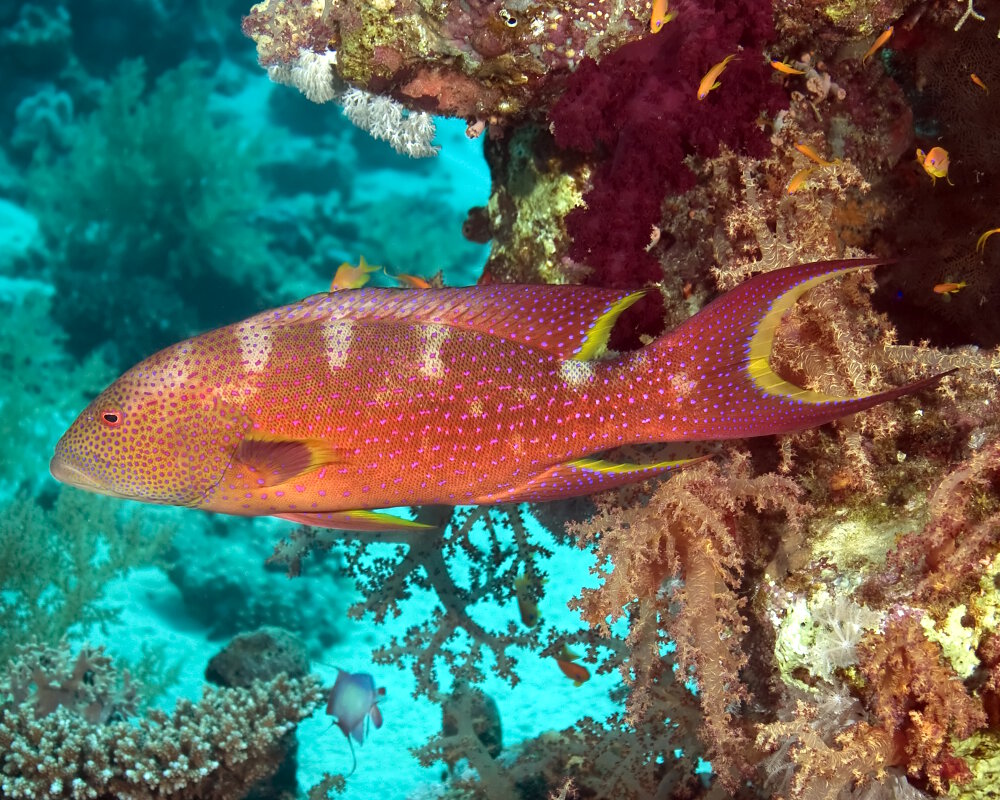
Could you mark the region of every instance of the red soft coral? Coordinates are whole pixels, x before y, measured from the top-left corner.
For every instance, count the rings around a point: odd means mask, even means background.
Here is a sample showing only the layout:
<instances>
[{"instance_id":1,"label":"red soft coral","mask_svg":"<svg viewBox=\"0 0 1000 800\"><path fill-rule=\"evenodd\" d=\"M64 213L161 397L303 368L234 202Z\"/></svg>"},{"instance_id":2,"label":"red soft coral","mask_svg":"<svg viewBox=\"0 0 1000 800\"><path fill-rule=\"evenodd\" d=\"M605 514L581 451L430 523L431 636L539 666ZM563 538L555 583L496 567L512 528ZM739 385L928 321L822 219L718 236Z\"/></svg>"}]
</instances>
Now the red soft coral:
<instances>
[{"instance_id":1,"label":"red soft coral","mask_svg":"<svg viewBox=\"0 0 1000 800\"><path fill-rule=\"evenodd\" d=\"M571 240L570 258L596 268L588 282L606 286L633 286L656 281L661 276L656 259L646 251L652 226L659 221L663 197L692 189L696 177L683 162L688 155L717 156L721 145L759 157L767 153L769 142L757 121L762 113L773 115L786 104L785 94L773 81L761 49L773 32L770 4L759 0L741 0L735 3L718 1L702 8L682 3L677 18L659 34L625 46L596 63L588 58L570 78L565 93L554 105L549 115L557 145L582 153L595 162L591 189L585 197L586 206L573 210L565 220ZM739 51L722 77L722 87L699 102L696 90L704 74L727 55ZM649 314L642 324L644 332L658 333L659 319Z\"/></svg>"}]
</instances>

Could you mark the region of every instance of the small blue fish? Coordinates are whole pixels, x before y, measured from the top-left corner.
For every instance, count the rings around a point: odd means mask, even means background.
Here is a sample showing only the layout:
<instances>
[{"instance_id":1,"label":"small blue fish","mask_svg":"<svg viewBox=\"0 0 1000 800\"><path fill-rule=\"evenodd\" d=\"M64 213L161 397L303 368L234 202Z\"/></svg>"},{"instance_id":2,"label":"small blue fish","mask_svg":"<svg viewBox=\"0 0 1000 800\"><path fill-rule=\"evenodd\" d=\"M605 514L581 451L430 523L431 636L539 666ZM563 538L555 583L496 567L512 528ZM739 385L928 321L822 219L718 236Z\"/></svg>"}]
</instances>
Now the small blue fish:
<instances>
[{"instance_id":1,"label":"small blue fish","mask_svg":"<svg viewBox=\"0 0 1000 800\"><path fill-rule=\"evenodd\" d=\"M353 763L349 776L355 771L357 764L352 739L362 744L366 734L366 723L369 717L375 728L381 728L383 721L382 716L377 704L385 695L384 687L376 688L373 676L366 673L350 673L340 669L333 687L330 690L326 713L334 717L336 726L340 728L349 742Z\"/></svg>"}]
</instances>

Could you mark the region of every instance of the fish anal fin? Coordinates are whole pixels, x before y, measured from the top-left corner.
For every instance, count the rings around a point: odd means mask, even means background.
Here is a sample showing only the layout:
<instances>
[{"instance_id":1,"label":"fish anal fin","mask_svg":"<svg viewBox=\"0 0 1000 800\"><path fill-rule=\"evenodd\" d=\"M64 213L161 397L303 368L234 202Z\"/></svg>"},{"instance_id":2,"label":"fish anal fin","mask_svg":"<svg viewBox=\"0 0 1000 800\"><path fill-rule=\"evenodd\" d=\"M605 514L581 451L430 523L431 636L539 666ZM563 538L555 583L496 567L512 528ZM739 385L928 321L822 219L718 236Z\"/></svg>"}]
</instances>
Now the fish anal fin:
<instances>
[{"instance_id":1,"label":"fish anal fin","mask_svg":"<svg viewBox=\"0 0 1000 800\"><path fill-rule=\"evenodd\" d=\"M288 439L256 435L252 432L242 439L234 454L234 460L257 474L257 484L263 486L271 486L281 484L325 465L343 463L344 457L329 444L319 440L299 439Z\"/></svg>"},{"instance_id":2,"label":"fish anal fin","mask_svg":"<svg viewBox=\"0 0 1000 800\"><path fill-rule=\"evenodd\" d=\"M367 510L357 510L353 511L327 512L296 512L280 513L272 516L285 520L315 527L345 530L378 532L383 531L417 531L432 530L434 526L395 516L387 513Z\"/></svg>"},{"instance_id":3,"label":"fish anal fin","mask_svg":"<svg viewBox=\"0 0 1000 800\"><path fill-rule=\"evenodd\" d=\"M587 495L642 481L708 459L711 455L700 455L694 457L668 461L659 461L647 464L622 463L589 457L572 460L552 466L520 485L475 499L473 503L520 502L536 502Z\"/></svg>"}]
</instances>

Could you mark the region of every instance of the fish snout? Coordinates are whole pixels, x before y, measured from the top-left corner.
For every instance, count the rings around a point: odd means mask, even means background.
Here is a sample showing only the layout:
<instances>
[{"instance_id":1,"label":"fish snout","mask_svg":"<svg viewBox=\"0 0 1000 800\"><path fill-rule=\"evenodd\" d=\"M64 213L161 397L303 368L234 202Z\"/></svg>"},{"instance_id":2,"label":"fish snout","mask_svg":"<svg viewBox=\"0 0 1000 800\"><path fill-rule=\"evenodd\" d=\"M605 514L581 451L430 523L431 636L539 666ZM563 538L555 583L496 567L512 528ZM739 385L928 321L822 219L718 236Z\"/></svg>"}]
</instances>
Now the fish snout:
<instances>
[{"instance_id":1,"label":"fish snout","mask_svg":"<svg viewBox=\"0 0 1000 800\"><path fill-rule=\"evenodd\" d=\"M62 453L57 450L51 459L49 467L51 475L58 481L65 484L92 491L98 491L102 488L93 478L89 476Z\"/></svg>"}]
</instances>

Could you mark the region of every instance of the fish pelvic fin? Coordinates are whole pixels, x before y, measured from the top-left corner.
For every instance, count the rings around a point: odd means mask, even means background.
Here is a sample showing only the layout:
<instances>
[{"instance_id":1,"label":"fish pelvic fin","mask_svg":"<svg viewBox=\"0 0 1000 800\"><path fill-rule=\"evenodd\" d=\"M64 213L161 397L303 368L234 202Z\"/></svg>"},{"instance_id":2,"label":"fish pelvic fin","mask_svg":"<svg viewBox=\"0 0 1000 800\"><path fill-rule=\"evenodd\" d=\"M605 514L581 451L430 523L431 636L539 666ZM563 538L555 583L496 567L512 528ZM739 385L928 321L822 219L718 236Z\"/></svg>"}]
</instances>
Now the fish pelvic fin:
<instances>
[{"instance_id":1,"label":"fish pelvic fin","mask_svg":"<svg viewBox=\"0 0 1000 800\"><path fill-rule=\"evenodd\" d=\"M434 526L400 517L383 512L367 510L355 510L351 511L327 512L293 512L272 514L272 516L289 521L314 527L355 531L383 532L398 531L421 531L434 530Z\"/></svg>"},{"instance_id":2,"label":"fish pelvic fin","mask_svg":"<svg viewBox=\"0 0 1000 800\"><path fill-rule=\"evenodd\" d=\"M780 377L770 365L776 332L783 316L805 292L824 282L848 273L888 262L877 258L820 262L798 265L756 276L709 304L687 322L649 346L654 370L665 391L669 413L662 415L664 440L690 439L694 440L739 438L790 432L832 421L930 386L947 372L898 387L862 397L842 397L802 388Z\"/></svg>"},{"instance_id":3,"label":"fish pelvic fin","mask_svg":"<svg viewBox=\"0 0 1000 800\"><path fill-rule=\"evenodd\" d=\"M572 460L551 466L522 483L475 499L474 503L538 502L585 495L616 488L665 474L710 458L710 454L696 454L692 451L690 457L679 457L674 460L652 462L647 464L614 462L596 457L586 457Z\"/></svg>"}]
</instances>

